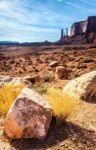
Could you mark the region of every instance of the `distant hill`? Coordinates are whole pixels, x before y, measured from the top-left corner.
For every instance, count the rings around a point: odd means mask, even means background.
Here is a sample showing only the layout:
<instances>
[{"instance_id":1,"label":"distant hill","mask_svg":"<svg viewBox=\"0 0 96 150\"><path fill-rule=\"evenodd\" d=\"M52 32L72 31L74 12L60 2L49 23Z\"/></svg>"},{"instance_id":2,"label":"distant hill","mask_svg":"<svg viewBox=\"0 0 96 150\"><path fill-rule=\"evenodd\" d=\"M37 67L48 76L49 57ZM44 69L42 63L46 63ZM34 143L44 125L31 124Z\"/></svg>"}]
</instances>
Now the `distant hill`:
<instances>
[{"instance_id":1,"label":"distant hill","mask_svg":"<svg viewBox=\"0 0 96 150\"><path fill-rule=\"evenodd\" d=\"M0 41L0 45L16 45L21 44L19 42L11 41Z\"/></svg>"},{"instance_id":2,"label":"distant hill","mask_svg":"<svg viewBox=\"0 0 96 150\"><path fill-rule=\"evenodd\" d=\"M25 42L21 43L12 41L0 41L0 45L6 45L19 46L40 46L47 45L45 46L49 45L53 45L55 43L50 42L46 40L47 41L41 42Z\"/></svg>"}]
</instances>

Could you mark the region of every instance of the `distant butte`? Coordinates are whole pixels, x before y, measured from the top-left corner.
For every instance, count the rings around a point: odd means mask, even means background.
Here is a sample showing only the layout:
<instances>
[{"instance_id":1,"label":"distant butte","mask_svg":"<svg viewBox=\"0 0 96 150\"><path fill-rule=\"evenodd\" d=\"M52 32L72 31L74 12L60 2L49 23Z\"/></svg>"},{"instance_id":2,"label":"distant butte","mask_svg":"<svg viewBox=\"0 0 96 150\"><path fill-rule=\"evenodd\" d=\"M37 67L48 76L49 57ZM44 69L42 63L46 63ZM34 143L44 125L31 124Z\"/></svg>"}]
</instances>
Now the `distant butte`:
<instances>
[{"instance_id":1,"label":"distant butte","mask_svg":"<svg viewBox=\"0 0 96 150\"><path fill-rule=\"evenodd\" d=\"M91 16L86 19L88 20L73 23L73 25L71 27L70 35L65 36L65 33L63 37L62 33L63 35L63 30L61 30L61 35L62 39L61 37L60 40L55 43L60 44L95 44L96 42L96 16Z\"/></svg>"}]
</instances>

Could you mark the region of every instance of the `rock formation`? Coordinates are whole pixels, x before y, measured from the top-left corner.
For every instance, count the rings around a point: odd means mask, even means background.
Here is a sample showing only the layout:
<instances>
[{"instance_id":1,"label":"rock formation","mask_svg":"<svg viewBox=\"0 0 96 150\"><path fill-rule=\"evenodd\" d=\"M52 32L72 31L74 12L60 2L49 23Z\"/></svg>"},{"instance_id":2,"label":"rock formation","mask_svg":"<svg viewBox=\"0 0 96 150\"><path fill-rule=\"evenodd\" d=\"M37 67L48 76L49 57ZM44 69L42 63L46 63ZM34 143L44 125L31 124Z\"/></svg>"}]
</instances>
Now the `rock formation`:
<instances>
[{"instance_id":1,"label":"rock formation","mask_svg":"<svg viewBox=\"0 0 96 150\"><path fill-rule=\"evenodd\" d=\"M71 29L70 36L80 35L85 33L87 28L87 20L85 21L77 22L72 25Z\"/></svg>"},{"instance_id":2,"label":"rock formation","mask_svg":"<svg viewBox=\"0 0 96 150\"><path fill-rule=\"evenodd\" d=\"M67 36L60 39L56 44L88 44L86 43L91 44L96 43L96 16L89 16L87 20L73 23L73 25L71 27L70 36Z\"/></svg>"}]
</instances>

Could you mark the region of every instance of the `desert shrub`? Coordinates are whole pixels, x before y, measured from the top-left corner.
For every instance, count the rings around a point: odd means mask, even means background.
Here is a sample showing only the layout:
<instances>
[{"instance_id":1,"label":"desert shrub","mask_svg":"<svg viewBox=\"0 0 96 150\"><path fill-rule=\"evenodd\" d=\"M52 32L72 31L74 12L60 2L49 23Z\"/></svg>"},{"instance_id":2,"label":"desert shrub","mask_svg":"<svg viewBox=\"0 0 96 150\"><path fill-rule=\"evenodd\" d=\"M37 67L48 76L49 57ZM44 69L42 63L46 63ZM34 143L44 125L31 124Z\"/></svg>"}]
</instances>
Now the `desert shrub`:
<instances>
[{"instance_id":1,"label":"desert shrub","mask_svg":"<svg viewBox=\"0 0 96 150\"><path fill-rule=\"evenodd\" d=\"M11 84L6 84L1 87L0 88L0 114L6 114L8 111L10 107L15 99L19 94L24 87L25 86L21 83L17 84L13 84L9 83Z\"/></svg>"},{"instance_id":2,"label":"desert shrub","mask_svg":"<svg viewBox=\"0 0 96 150\"><path fill-rule=\"evenodd\" d=\"M40 94L45 94L47 92L48 86L47 84L38 84L34 85L35 90Z\"/></svg>"},{"instance_id":3,"label":"desert shrub","mask_svg":"<svg viewBox=\"0 0 96 150\"><path fill-rule=\"evenodd\" d=\"M76 102L74 97L71 97L73 96L66 94L68 93L63 93L61 89L49 88L47 91L47 96L48 100L50 103L52 107L53 112L53 116L57 117L55 118L62 120L60 119L65 119L72 111L75 105L75 101Z\"/></svg>"}]
</instances>

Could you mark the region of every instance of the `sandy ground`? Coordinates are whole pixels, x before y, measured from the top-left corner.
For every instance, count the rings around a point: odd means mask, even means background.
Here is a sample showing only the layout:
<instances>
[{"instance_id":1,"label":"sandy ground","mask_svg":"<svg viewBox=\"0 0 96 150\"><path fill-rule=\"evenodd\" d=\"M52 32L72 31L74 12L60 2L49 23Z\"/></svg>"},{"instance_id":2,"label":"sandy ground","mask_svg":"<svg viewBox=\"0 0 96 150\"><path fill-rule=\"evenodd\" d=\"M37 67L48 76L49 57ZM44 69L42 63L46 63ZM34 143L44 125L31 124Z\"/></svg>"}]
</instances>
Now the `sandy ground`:
<instances>
[{"instance_id":1,"label":"sandy ground","mask_svg":"<svg viewBox=\"0 0 96 150\"><path fill-rule=\"evenodd\" d=\"M95 69L96 67L96 48L87 48L85 49L83 48L79 50L79 49L75 47L71 51L68 47L67 50L63 47L34 47L5 47L3 46L0 51L0 74L3 75L20 76L33 75L38 74L44 77L44 78L48 77L50 81L53 81L54 77L55 68L51 68L49 65L50 63L54 61L58 61L59 65L63 65L65 67L70 70L70 75L71 79L75 78L75 77L79 76L84 73L88 72Z\"/></svg>"}]
</instances>

